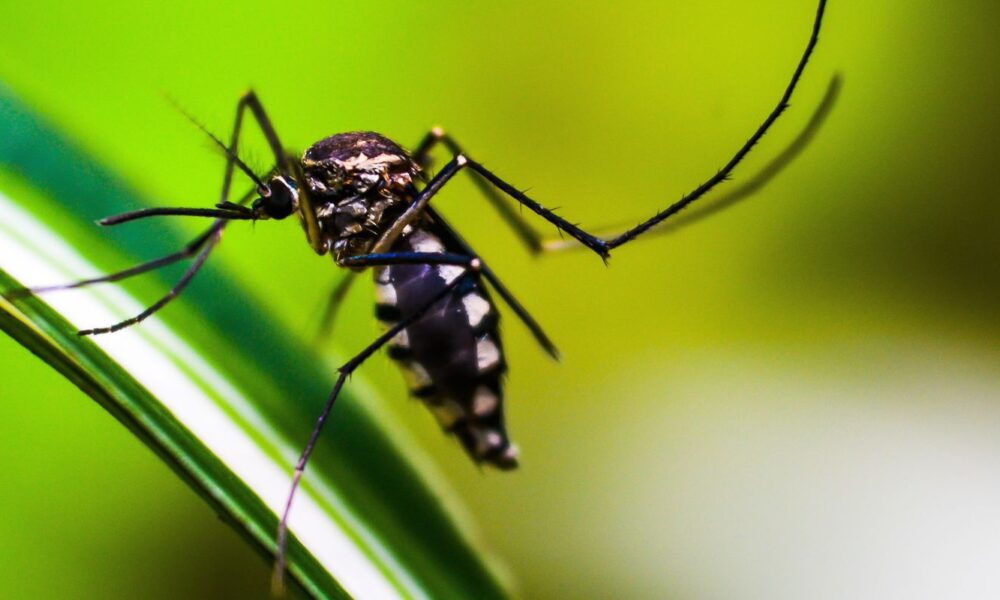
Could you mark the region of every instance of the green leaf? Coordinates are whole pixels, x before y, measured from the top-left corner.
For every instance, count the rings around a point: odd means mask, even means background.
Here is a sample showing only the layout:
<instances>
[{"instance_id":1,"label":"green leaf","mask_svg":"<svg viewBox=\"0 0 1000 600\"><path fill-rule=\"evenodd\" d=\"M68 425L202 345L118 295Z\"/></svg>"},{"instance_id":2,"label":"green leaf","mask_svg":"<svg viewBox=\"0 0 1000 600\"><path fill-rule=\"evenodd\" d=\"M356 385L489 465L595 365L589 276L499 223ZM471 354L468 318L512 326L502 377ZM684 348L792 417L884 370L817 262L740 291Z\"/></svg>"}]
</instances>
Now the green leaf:
<instances>
[{"instance_id":1,"label":"green leaf","mask_svg":"<svg viewBox=\"0 0 1000 600\"><path fill-rule=\"evenodd\" d=\"M77 328L111 323L140 311L144 305L117 286L100 286L37 297L0 300L0 327L98 402L145 443L266 557L271 557L277 513L289 488L291 467L333 382L333 372L321 359L285 331L233 279L210 262L198 279L211 279L211 286L192 286L183 296L187 310L169 310L136 327L91 339L76 335ZM342 398L312 460L291 516L290 572L301 587L314 597L414 598L419 597L501 598L508 595L482 552L471 540L459 506L415 446L392 424L372 392L355 379ZM105 237L89 234L86 226L97 218L148 204L140 196L37 119L0 87L0 224L0 290L75 280L101 272L90 263L124 252L137 262L177 250L185 241L169 231L155 236L128 227Z\"/></svg>"}]
</instances>

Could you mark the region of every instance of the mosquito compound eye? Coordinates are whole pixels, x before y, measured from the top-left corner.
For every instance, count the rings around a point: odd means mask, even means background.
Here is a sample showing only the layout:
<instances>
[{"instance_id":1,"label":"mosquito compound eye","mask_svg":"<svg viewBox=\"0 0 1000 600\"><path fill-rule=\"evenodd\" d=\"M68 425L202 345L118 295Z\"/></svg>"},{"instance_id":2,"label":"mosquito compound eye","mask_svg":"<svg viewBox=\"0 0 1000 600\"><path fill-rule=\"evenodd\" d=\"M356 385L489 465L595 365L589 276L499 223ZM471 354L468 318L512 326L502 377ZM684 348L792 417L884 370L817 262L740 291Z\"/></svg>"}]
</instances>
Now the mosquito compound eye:
<instances>
[{"instance_id":1,"label":"mosquito compound eye","mask_svg":"<svg viewBox=\"0 0 1000 600\"><path fill-rule=\"evenodd\" d=\"M254 204L255 208L262 209L267 216L274 219L283 219L289 216L296 209L297 203L297 190L285 178L277 177L270 182L270 195L265 198L258 199Z\"/></svg>"}]
</instances>

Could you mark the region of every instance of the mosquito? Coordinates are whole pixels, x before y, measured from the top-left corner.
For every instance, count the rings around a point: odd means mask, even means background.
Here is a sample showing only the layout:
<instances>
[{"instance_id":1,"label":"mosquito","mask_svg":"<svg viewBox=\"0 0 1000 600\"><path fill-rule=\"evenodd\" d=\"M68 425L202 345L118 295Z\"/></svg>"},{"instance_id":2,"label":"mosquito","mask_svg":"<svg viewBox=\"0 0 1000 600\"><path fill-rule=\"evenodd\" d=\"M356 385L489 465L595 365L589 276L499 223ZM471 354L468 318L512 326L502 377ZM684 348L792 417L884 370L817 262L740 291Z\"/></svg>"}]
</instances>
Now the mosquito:
<instances>
[{"instance_id":1,"label":"mosquito","mask_svg":"<svg viewBox=\"0 0 1000 600\"><path fill-rule=\"evenodd\" d=\"M314 252L319 255L331 255L336 265L349 271L330 296L323 327L329 328L337 307L360 271L371 270L375 279L376 315L385 332L339 368L337 378L296 464L276 533L274 589L282 589L290 510L306 466L343 386L356 369L383 346L402 371L411 394L427 406L445 432L456 437L472 461L508 471L518 466L518 451L505 429L503 383L506 368L495 293L527 328L545 352L557 359L555 344L477 252L443 218L430 203L458 172L469 171L485 197L532 252L538 253L576 246L591 250L606 263L612 251L651 230L664 231L663 223L724 182L785 110L816 45L827 2L820 0L807 45L778 104L722 168L692 191L643 222L612 236L595 235L558 215L479 163L440 127L430 130L411 153L389 138L374 132L339 133L316 142L300 156L286 151L259 98L252 90L240 97L228 145L193 120L222 150L227 158L219 203L210 208L146 208L106 218L98 222L106 227L154 216L191 216L214 218L213 224L178 252L108 275L63 285L34 288L28 291L38 293L121 280L187 259L193 261L169 292L136 316L106 327L81 330L80 335L107 334L140 323L182 293L207 260L229 222L280 220L296 215ZM238 157L239 139L248 110L267 140L275 166L261 178ZM814 119L793 146L758 177L758 184L775 174L801 147L829 109L840 83L836 77ZM512 204L511 200L548 222L569 239L551 242L543 240ZM236 169L252 181L253 189L233 203L229 198ZM432 151L441 144L452 157L434 176L429 174ZM752 186L730 196L730 201L752 192Z\"/></svg>"}]
</instances>

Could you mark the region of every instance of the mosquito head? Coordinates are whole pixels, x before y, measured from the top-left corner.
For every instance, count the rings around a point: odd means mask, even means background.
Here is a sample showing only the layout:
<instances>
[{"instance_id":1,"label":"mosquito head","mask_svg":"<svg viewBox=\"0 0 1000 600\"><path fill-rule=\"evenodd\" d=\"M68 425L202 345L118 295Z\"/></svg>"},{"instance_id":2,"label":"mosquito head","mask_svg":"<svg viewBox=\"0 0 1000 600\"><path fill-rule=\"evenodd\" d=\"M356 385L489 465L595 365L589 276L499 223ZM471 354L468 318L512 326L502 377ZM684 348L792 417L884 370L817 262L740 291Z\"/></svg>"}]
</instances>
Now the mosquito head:
<instances>
[{"instance_id":1,"label":"mosquito head","mask_svg":"<svg viewBox=\"0 0 1000 600\"><path fill-rule=\"evenodd\" d=\"M252 207L254 212L259 214L263 218L269 218L278 220L286 218L298 209L299 203L297 186L292 178L282 175L275 175L268 181L259 198L254 201Z\"/></svg>"},{"instance_id":2,"label":"mosquito head","mask_svg":"<svg viewBox=\"0 0 1000 600\"><path fill-rule=\"evenodd\" d=\"M372 132L350 132L330 136L310 146L294 166L301 167L299 181L303 194L299 206L307 233L317 252L331 251L337 260L370 252L373 245L407 207L418 191L414 184L422 169L399 145L385 137Z\"/></svg>"}]
</instances>

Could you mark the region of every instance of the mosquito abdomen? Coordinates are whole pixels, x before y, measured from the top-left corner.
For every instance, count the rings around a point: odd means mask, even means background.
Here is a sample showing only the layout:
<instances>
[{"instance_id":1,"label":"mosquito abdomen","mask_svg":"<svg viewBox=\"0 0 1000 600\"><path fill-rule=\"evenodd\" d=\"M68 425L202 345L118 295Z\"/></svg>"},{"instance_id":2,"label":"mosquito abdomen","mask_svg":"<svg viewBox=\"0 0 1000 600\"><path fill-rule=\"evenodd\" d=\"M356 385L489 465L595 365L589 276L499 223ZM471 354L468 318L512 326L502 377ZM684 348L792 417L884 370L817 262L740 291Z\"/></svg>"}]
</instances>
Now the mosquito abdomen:
<instances>
[{"instance_id":1,"label":"mosquito abdomen","mask_svg":"<svg viewBox=\"0 0 1000 600\"><path fill-rule=\"evenodd\" d=\"M487 291L476 279L469 277L430 309L424 316L398 334L388 345L389 356L400 366L412 395L418 398L429 408L445 431L456 435L473 460L506 469L517 467L517 450L509 441L504 423L503 380L506 366L498 330L498 313ZM390 327L423 307L465 271L461 266L414 264L375 268L377 304L376 315L385 326ZM443 235L438 235L432 223L411 231L397 242L394 251L432 253L461 252L461 248L448 248Z\"/></svg>"}]
</instances>

